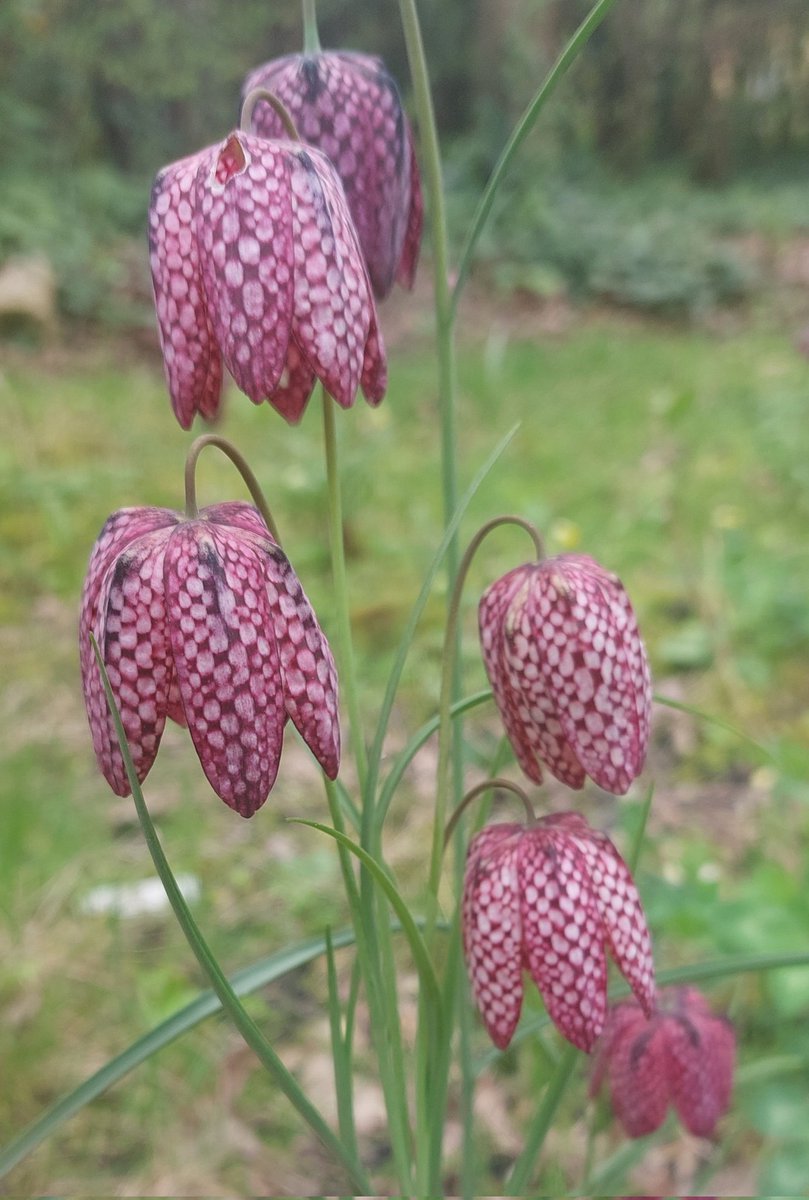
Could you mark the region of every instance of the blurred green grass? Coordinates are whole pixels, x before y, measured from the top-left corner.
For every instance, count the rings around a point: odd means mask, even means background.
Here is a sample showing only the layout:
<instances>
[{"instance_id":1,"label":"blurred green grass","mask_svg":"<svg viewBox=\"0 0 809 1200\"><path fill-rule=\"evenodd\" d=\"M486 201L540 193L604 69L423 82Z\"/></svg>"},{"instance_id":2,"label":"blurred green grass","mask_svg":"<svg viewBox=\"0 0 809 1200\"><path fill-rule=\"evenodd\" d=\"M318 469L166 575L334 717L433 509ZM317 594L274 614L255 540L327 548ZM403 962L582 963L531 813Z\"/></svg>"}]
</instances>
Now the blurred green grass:
<instances>
[{"instance_id":1,"label":"blurred green grass","mask_svg":"<svg viewBox=\"0 0 809 1200\"><path fill-rule=\"evenodd\" d=\"M519 421L518 434L479 492L463 525L463 538L497 512L520 512L544 529L550 552L579 547L619 572L631 594L651 653L657 686L746 730L774 756L773 762L724 730L660 711L651 766L659 791L641 880L663 963L805 945L809 782L809 619L806 527L809 516L808 367L779 330L754 321L725 336L604 316L575 324L567 336L540 341L520 338L492 311L480 339L463 343L459 357L459 463L466 482L506 430ZM170 415L159 363L115 345L105 349L9 353L0 374L0 648L4 663L0 755L0 1005L5 1011L0 1141L193 992L200 982L177 933L163 915L131 921L82 915L80 901L94 884L142 879L151 873L127 802L111 797L92 760L78 679L75 639L77 601L91 545L110 510L135 503L182 507L182 464L189 440ZM298 1127L245 1066L236 1039L212 1021L84 1114L14 1173L15 1190L105 1190L124 1174L133 1186L221 1190L257 1187L231 1126L254 1131L256 1162L275 1161ZM201 879L200 921L229 969L343 918L335 856L308 831L282 824L285 814L324 816L319 776L305 755L290 746L273 796L253 823L238 822L208 789L184 731L171 729L145 788L175 868ZM392 354L390 393L378 411L363 406L339 417L350 576L363 709L372 721L402 626L441 532L434 366L419 335ZM233 391L219 430L247 452L274 510L286 547L328 633L332 633L320 413L314 402L297 430ZM808 1051L796 1033L809 1013L807 972L724 985L750 1057ZM393 746L434 712L441 652L443 597L438 585L410 659L394 717ZM323 979L315 968L252 1002L273 1036L292 1042L322 1016ZM472 570L465 603L464 671L468 691L483 685L472 610L481 587L530 553L522 534L508 529L488 539ZM795 1169L795 1142L770 1128L754 1095L729 1121L729 1143L742 1159L761 1155L769 1187ZM409 779L390 816L399 861L411 894L418 896L430 791L423 774ZM210 449L201 460L198 492L202 504L244 495L233 468ZM621 837L631 825L633 807L588 794L584 802ZM487 709L469 721L470 735L493 744L497 726ZM196 1171L160 1145L206 1145ZM221 1095L231 1129L215 1150Z\"/></svg>"}]
</instances>

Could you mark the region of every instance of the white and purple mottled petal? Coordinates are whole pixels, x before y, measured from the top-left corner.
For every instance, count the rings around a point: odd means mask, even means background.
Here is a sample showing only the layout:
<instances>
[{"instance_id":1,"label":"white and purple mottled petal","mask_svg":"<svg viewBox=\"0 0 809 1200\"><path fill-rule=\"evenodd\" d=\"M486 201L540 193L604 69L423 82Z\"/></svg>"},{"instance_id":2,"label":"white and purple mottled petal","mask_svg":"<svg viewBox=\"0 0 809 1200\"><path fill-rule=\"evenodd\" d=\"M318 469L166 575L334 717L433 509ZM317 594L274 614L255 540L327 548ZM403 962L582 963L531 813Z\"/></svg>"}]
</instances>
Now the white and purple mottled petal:
<instances>
[{"instance_id":1,"label":"white and purple mottled petal","mask_svg":"<svg viewBox=\"0 0 809 1200\"><path fill-rule=\"evenodd\" d=\"M281 753L285 715L279 656L273 633L261 558L244 539L210 523L191 522L174 532L164 556L164 571L168 625L180 695L194 745L211 786L224 801L243 816L250 816L264 803L275 780Z\"/></svg>"},{"instance_id":2,"label":"white and purple mottled petal","mask_svg":"<svg viewBox=\"0 0 809 1200\"><path fill-rule=\"evenodd\" d=\"M212 152L208 149L172 164L161 171L154 182L149 209L149 237L150 261L158 325L166 375L174 412L182 428L189 429L197 412L211 420L218 414L222 387L222 367L221 354L205 300L198 232L196 184L198 172L209 169Z\"/></svg>"}]
</instances>

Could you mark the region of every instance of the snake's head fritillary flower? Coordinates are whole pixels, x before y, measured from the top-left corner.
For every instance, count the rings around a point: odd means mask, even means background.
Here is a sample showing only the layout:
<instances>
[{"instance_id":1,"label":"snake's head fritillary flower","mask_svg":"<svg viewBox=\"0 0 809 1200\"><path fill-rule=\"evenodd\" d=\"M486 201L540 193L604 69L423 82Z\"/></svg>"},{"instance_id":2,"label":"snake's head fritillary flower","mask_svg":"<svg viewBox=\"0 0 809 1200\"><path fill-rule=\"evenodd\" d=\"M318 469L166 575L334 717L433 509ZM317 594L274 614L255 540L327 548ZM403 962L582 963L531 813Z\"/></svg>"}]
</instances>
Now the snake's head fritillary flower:
<instances>
[{"instance_id":1,"label":"snake's head fritillary flower","mask_svg":"<svg viewBox=\"0 0 809 1200\"><path fill-rule=\"evenodd\" d=\"M650 939L637 889L626 865L607 836L592 829L579 814L570 812L541 818L531 825L499 824L488 826L472 839L468 849L462 905L464 951L473 994L490 1037L499 1049L507 1048L519 1020L523 996L523 970L527 970L540 990L549 1014L563 1035L577 1047L589 1052L604 1027L607 1010L607 949L611 954L646 1012L651 1012L655 1001L654 967Z\"/></svg>"},{"instance_id":2,"label":"snake's head fritillary flower","mask_svg":"<svg viewBox=\"0 0 809 1200\"><path fill-rule=\"evenodd\" d=\"M330 51L286 56L255 69L244 82L243 95L262 88L271 92L286 106L303 141L321 149L331 160L342 180L377 299L388 296L395 278L403 287L412 288L418 259L423 220L422 191L412 132L401 105L398 88L379 58L358 53ZM268 137L279 137L283 128L279 116L267 102L257 102L253 116L254 131Z\"/></svg>"},{"instance_id":3,"label":"snake's head fritillary flower","mask_svg":"<svg viewBox=\"0 0 809 1200\"><path fill-rule=\"evenodd\" d=\"M290 563L254 507L237 501L202 508L193 520L169 509L142 507L119 510L106 521L93 550L84 587L80 621L80 650L84 693L95 752L103 774L116 794L127 795L130 789L89 636L95 635L114 693L139 781L144 779L153 764L167 717L187 726L207 778L218 795L242 816L250 816L264 803L277 775L286 720L290 717L328 777L337 776L340 750L336 673L330 648Z\"/></svg>"},{"instance_id":4,"label":"snake's head fritillary flower","mask_svg":"<svg viewBox=\"0 0 809 1200\"><path fill-rule=\"evenodd\" d=\"M182 428L189 428L196 413L212 420L220 410L223 361L239 387L255 404L267 399L289 422L299 421L317 379L343 408L352 406L359 386L370 403L379 403L386 388L386 364L370 281L339 178L323 153L295 142L234 132L224 142L164 168L154 183L149 212L150 256L159 329L173 409Z\"/></svg>"},{"instance_id":5,"label":"snake's head fritillary flower","mask_svg":"<svg viewBox=\"0 0 809 1200\"><path fill-rule=\"evenodd\" d=\"M586 555L567 554L520 566L493 583L485 592L479 605L479 625L484 663L504 725L520 766L534 782L542 782L541 762L568 787L581 788L587 776L606 791L623 795L643 768L648 743L651 706L651 684L647 658L631 604L619 579Z\"/></svg>"},{"instance_id":6,"label":"snake's head fritillary flower","mask_svg":"<svg viewBox=\"0 0 809 1200\"><path fill-rule=\"evenodd\" d=\"M728 1111L735 1060L735 1034L729 1021L714 1014L704 996L692 987L680 987L661 990L658 1007L650 1019L632 999L619 1003L610 1012L598 1052L590 1092L594 1096L607 1076L614 1112L629 1137L641 1137L661 1127L670 1104L674 1106L685 1128L696 1136L711 1137L720 1118Z\"/></svg>"}]
</instances>

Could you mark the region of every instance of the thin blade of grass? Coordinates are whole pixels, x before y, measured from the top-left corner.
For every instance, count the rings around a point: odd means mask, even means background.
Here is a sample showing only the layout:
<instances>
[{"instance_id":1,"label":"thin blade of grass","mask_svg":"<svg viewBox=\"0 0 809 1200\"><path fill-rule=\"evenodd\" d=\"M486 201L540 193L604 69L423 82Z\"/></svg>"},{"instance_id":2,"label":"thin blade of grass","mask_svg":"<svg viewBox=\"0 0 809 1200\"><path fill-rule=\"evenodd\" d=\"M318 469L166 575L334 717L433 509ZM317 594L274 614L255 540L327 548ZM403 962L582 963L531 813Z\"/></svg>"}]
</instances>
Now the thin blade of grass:
<instances>
[{"instance_id":1,"label":"thin blade of grass","mask_svg":"<svg viewBox=\"0 0 809 1200\"><path fill-rule=\"evenodd\" d=\"M314 821L292 818L294 823L312 828L329 836L352 852L368 870L377 885L388 899L399 921L403 933L408 940L421 983L429 999L438 1008L440 1004L440 991L434 968L418 926L402 896L391 877L383 866L359 845L338 830Z\"/></svg>"}]
</instances>

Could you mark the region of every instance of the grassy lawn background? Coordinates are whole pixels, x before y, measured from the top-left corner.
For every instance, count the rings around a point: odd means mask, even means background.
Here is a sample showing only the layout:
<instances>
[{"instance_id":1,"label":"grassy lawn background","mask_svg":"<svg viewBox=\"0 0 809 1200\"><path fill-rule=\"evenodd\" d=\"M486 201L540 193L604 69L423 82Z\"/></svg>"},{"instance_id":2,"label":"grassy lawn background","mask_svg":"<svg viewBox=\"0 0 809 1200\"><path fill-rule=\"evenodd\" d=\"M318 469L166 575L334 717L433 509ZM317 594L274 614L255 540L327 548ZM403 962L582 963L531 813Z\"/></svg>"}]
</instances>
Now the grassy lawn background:
<instances>
[{"instance_id":1,"label":"grassy lawn background","mask_svg":"<svg viewBox=\"0 0 809 1200\"><path fill-rule=\"evenodd\" d=\"M541 525L551 552L579 547L618 572L631 593L650 652L658 691L715 713L764 745L772 759L724 729L658 709L649 771L657 793L641 882L661 966L729 953L806 948L809 925L809 684L807 367L784 332L755 317L720 334L593 314L560 337L531 337L488 308L459 352L461 479L465 484L504 432L519 421L520 430L477 496L462 528L464 542L490 516L514 510ZM94 885L144 879L151 874L130 801L114 799L94 765L79 686L75 626L79 592L92 543L109 511L134 503L182 506L182 463L190 439L172 419L158 361L96 342L92 350L9 351L0 374L0 636L4 681L0 727L0 1053L5 1086L0 1097L0 1142L199 989L199 977L168 915L126 919L85 915L81 902ZM229 1029L211 1020L75 1119L9 1177L12 1191L134 1194L324 1190L330 1173ZM318 771L290 737L274 794L252 822L242 822L212 795L185 732L171 728L145 787L175 869L200 879L199 920L229 970L343 919L335 854L312 832L284 824L291 814L325 818ZM393 344L390 393L378 411L363 406L339 417L350 571L364 711L372 722L392 656L441 530L434 369L424 329L419 322ZM690 1191L706 1160L721 1170L709 1189L802 1193L809 1170L807 1119L809 972L727 982L710 991L738 1022L743 1066L736 1104L717 1152L674 1131L645 1158L636 1186L647 1192ZM331 634L320 412L314 402L298 430L232 391L220 431L245 450L266 490L290 558ZM324 971L316 965L250 1001L289 1062L313 1088L327 1093ZM548 1068L541 1047L531 1044L487 1071L481 1143L495 1182L523 1122ZM427 746L392 805L388 848L409 896L419 897L427 851L434 750ZM406 671L390 741L393 748L435 711L444 601L438 586ZM464 690L484 686L473 613L481 587L530 553L523 534L507 529L488 540L473 569L465 601ZM576 1188L587 1112L582 1086L570 1094L571 1132L555 1140L544 1189ZM621 803L592 790L584 792L584 809L625 846L641 789ZM237 475L214 451L206 451L198 477L201 503L244 496ZM469 719L470 772L497 741L497 723L489 705ZM363 1144L384 1150L370 1069L360 1082L370 1109ZM599 1155L620 1144L606 1122L597 1137ZM549 788L550 806L570 806L563 789Z\"/></svg>"}]
</instances>

